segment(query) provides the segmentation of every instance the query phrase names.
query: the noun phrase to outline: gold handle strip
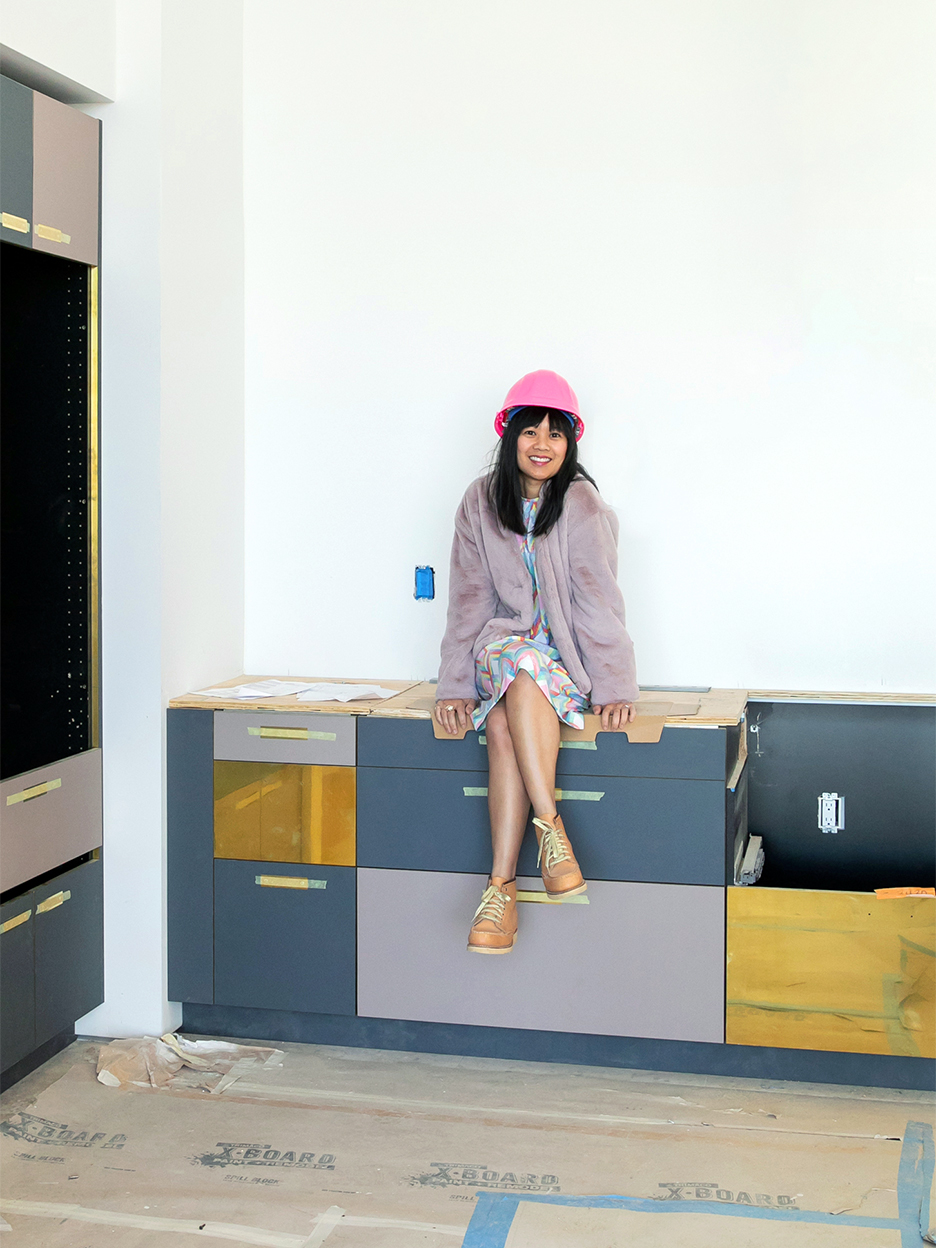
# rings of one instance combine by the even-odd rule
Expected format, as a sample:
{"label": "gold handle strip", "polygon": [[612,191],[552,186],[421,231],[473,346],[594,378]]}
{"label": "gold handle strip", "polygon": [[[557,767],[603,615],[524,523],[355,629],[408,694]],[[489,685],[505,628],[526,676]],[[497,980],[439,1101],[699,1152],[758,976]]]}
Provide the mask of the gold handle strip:
{"label": "gold handle strip", "polygon": [[10,795],[6,799],[6,805],[10,806],[39,797],[51,791],[61,788],[62,780],[58,778],[31,787]]}
{"label": "gold handle strip", "polygon": [[[604,791],[584,791],[555,789],[555,801],[589,801],[596,802],[601,800],[605,795]],[[488,788],[465,786],[462,793],[467,797],[488,797]]]}
{"label": "gold handle strip", "polygon": [[590,904],[588,896],[582,894],[564,898],[551,896],[544,891],[536,890],[537,891],[518,890],[516,896],[517,902],[537,902],[551,904]]}
{"label": "gold handle strip", "polygon": [[30,909],[0,924],[0,933],[5,933],[19,926],[28,921],[32,914],[32,910]]}
{"label": "gold handle strip", "polygon": [[298,889],[325,889],[327,885],[327,880],[316,880],[300,877],[269,875],[256,875],[255,883],[263,887]]}
{"label": "gold handle strip", "polygon": [[29,233],[29,224],[28,220],[3,211],[0,215],[0,223],[5,227],[21,233]]}
{"label": "gold handle strip", "polygon": [[71,894],[70,890],[65,890],[53,895],[37,905],[35,913],[40,914],[48,912],[60,906],[71,898]]}
{"label": "gold handle strip", "polygon": [[68,244],[71,242],[71,236],[57,228],[40,224],[36,224],[34,233],[39,237],[49,241]]}
{"label": "gold handle strip", "polygon": [[248,734],[265,739],[317,740],[328,741],[335,741],[337,737],[335,733],[313,731],[306,728],[264,727],[247,727]]}

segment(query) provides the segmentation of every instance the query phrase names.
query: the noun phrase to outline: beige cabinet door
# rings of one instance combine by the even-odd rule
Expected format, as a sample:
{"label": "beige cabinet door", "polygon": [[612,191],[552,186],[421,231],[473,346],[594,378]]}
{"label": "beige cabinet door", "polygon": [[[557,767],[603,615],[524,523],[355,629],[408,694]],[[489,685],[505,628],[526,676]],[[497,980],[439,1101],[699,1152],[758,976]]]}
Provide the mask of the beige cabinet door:
{"label": "beige cabinet door", "polygon": [[33,128],[33,180],[32,239],[34,248],[90,265],[98,265],[100,122],[40,93],[34,91]]}

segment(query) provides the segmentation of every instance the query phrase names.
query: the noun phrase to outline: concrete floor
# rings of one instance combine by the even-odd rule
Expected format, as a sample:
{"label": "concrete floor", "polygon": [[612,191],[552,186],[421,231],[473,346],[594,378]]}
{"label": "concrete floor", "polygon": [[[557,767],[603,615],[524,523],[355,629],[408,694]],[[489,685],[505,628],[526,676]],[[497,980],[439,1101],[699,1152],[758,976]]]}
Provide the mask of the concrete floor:
{"label": "concrete floor", "polygon": [[0,1097],[5,1248],[185,1248],[207,1238],[282,1248],[444,1248],[654,1248],[684,1244],[696,1248],[811,1248],[816,1245],[899,1248],[922,1242],[920,1227],[931,1182],[932,1097],[919,1093],[285,1044],[282,1065],[250,1067],[216,1093],[219,1076],[185,1071],[169,1089],[103,1086],[94,1078],[99,1042],[78,1041]]}

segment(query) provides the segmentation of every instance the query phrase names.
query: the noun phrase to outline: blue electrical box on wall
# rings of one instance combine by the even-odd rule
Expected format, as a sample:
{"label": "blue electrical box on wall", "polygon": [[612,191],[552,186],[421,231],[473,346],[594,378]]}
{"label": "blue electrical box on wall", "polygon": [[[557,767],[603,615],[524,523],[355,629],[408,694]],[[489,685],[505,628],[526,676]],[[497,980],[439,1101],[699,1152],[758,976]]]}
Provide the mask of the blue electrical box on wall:
{"label": "blue electrical box on wall", "polygon": [[429,566],[417,566],[415,570],[415,579],[414,598],[418,600],[434,600],[434,569]]}

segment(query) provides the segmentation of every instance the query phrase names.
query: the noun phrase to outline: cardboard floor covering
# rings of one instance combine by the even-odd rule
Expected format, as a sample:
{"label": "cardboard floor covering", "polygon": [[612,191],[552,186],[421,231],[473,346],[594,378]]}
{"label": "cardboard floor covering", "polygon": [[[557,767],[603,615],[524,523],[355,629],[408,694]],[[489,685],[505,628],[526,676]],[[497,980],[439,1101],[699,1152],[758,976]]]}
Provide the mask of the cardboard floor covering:
{"label": "cardboard floor covering", "polygon": [[[95,1047],[85,1043],[58,1057],[63,1075],[31,1100],[21,1084],[4,1095],[0,1132],[6,1248],[190,1248],[206,1239],[281,1248],[584,1248],[782,1248],[812,1247],[899,1248],[920,1244],[931,1172],[933,1106],[924,1094],[286,1044],[282,1066],[248,1068],[214,1095],[219,1076],[187,1071],[170,1090],[102,1086],[94,1078]],[[910,1235],[910,1207],[918,1229]]]}

